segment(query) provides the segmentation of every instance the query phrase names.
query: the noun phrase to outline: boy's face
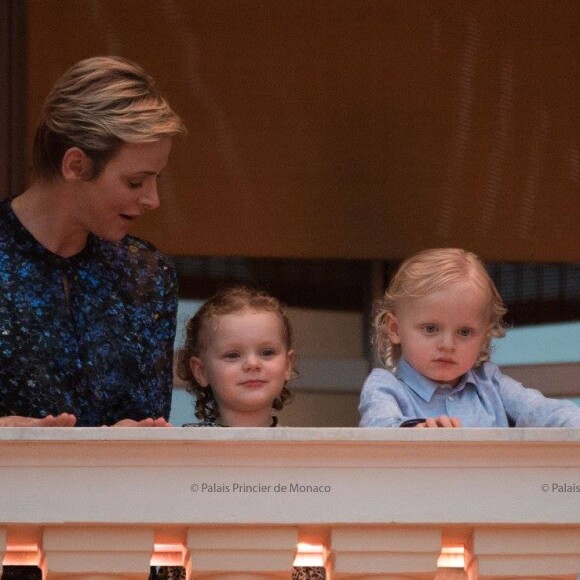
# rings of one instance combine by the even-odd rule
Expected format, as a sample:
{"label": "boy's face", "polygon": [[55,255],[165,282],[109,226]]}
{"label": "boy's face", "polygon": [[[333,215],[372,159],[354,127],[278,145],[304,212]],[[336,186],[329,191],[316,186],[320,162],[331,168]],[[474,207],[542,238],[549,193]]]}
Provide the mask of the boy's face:
{"label": "boy's face", "polygon": [[403,358],[418,372],[435,382],[456,386],[463,375],[475,365],[486,343],[490,330],[490,301],[482,289],[469,285],[457,284],[422,297],[401,299],[397,305],[397,312],[387,314],[387,331],[392,344],[400,344]]}

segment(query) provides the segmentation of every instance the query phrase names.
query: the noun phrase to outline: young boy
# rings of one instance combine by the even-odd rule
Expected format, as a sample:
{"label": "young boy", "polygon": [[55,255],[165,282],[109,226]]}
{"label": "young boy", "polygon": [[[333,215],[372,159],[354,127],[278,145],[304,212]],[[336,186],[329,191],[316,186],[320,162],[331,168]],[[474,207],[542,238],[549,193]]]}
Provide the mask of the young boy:
{"label": "young boy", "polygon": [[430,249],[411,257],[403,263],[389,285],[375,320],[376,341],[385,369],[374,368],[363,386],[359,408],[363,427],[580,427],[580,407],[569,401],[550,399],[502,374],[494,363],[489,362],[491,338],[505,335],[502,318],[506,310],[498,291],[477,256],[462,249]]}

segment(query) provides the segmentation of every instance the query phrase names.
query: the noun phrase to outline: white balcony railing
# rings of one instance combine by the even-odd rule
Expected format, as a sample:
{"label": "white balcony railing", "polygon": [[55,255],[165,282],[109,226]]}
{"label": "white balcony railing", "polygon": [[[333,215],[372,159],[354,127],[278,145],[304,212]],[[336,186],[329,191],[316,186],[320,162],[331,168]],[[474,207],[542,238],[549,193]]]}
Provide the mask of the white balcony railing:
{"label": "white balcony railing", "polygon": [[40,429],[0,428],[0,562],[39,564],[47,580],[91,578],[147,578],[149,563],[185,565],[191,579],[289,578],[298,542],[322,545],[332,579],[475,578],[485,579],[526,578],[575,579],[580,571],[580,430],[552,429],[425,430],[407,429],[123,429],[101,428]]}

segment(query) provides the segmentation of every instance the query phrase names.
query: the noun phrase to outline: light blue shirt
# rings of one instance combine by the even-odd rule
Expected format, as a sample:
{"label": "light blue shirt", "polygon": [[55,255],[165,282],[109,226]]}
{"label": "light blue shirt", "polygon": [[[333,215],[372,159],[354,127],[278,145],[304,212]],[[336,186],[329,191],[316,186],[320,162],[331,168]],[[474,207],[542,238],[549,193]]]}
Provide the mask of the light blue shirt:
{"label": "light blue shirt", "polygon": [[427,418],[444,415],[460,418],[463,427],[580,427],[580,408],[570,401],[546,398],[537,390],[526,388],[518,382],[501,373],[496,364],[488,362],[464,375],[456,387],[436,383],[423,376],[405,361],[400,359],[396,375],[382,368],[374,368],[363,385],[359,408],[361,416],[360,427],[390,427],[411,426]]}

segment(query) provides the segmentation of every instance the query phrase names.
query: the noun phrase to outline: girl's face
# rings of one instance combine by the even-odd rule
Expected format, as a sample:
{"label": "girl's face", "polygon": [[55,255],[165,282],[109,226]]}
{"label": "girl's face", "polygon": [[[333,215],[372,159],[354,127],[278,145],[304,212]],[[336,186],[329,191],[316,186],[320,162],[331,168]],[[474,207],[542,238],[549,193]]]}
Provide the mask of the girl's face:
{"label": "girl's face", "polygon": [[203,348],[200,356],[190,358],[190,366],[195,378],[202,387],[211,386],[217,403],[221,422],[229,426],[269,426],[271,422],[272,404],[281,393],[292,372],[293,351],[289,351],[284,340],[282,319],[275,313],[268,311],[257,311],[247,307],[240,311],[219,316],[204,323],[201,330]]}
{"label": "girl's face", "polygon": [[98,177],[78,184],[76,218],[84,231],[92,233],[106,240],[119,241],[126,235],[131,225],[148,210],[155,209],[159,206],[157,179],[167,164],[172,142],[170,138],[164,138],[157,141],[145,143],[128,143],[123,145],[117,155],[107,163]]}
{"label": "girl's face", "polygon": [[475,365],[486,344],[491,327],[489,298],[482,289],[468,285],[457,284],[444,289],[421,297],[400,299],[397,304],[396,313],[388,313],[386,322],[388,334],[392,344],[400,344],[403,358],[418,372],[435,382],[456,386],[463,375]]}

